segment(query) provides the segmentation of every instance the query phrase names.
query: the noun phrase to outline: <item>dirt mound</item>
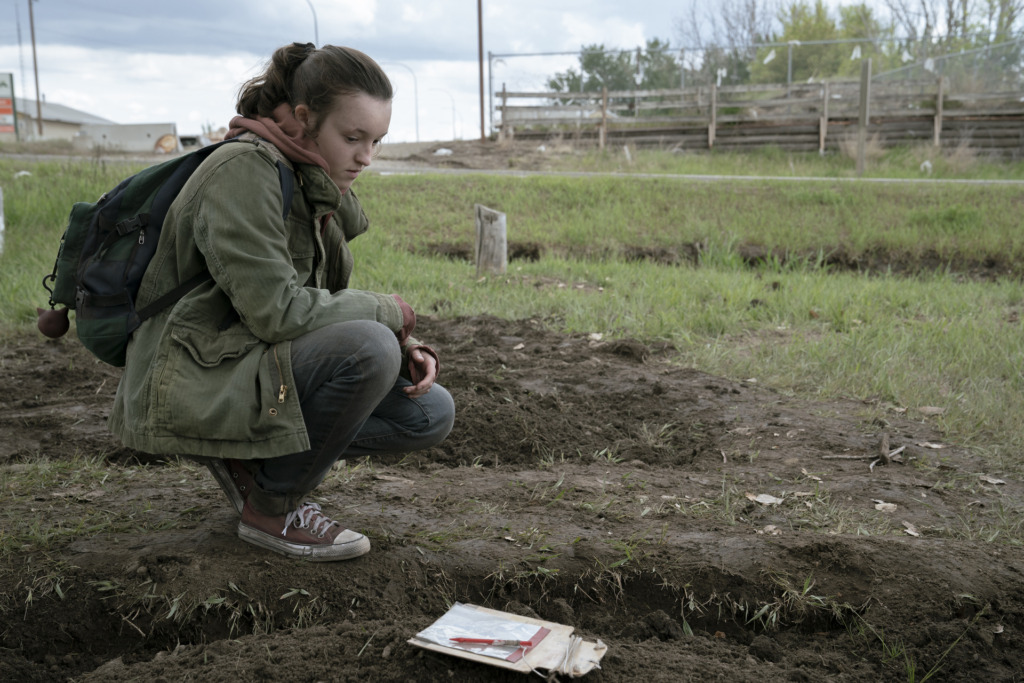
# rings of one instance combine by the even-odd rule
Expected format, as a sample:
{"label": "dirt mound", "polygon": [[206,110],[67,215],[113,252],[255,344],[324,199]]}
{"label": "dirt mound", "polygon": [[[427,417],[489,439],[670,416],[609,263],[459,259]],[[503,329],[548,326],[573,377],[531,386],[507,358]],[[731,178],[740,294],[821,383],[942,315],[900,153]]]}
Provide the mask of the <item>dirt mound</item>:
{"label": "dirt mound", "polygon": [[672,350],[630,340],[604,341],[549,332],[541,322],[472,318],[441,321],[422,318],[418,331],[437,348],[459,411],[454,432],[442,446],[410,457],[340,463],[317,493],[327,510],[370,537],[375,549],[364,558],[325,566],[298,562],[258,550],[236,539],[234,514],[206,470],[186,460],[154,458],[119,447],[103,425],[120,372],[96,362],[74,341],[43,342],[35,333],[11,338],[0,354],[0,372],[8,389],[0,399],[0,480],[4,497],[4,549],[0,571],[0,679],[29,681],[240,680],[436,681],[523,680],[523,676],[417,649],[405,641],[460,601],[564,623],[610,647],[592,681],[763,680],[919,680],[931,670],[934,680],[1018,680],[1023,669],[1024,550],[998,541],[997,515],[1022,503],[1021,486],[986,475],[967,450],[946,442],[926,416],[850,401],[808,403],[749,382],[726,381],[677,364]]}

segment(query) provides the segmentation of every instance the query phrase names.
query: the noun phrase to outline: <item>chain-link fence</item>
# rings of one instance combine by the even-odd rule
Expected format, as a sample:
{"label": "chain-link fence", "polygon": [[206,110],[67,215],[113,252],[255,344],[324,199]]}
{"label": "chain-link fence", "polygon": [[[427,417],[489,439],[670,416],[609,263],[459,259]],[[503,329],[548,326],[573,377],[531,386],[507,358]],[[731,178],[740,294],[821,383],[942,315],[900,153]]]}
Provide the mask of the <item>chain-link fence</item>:
{"label": "chain-link fence", "polygon": [[1024,35],[993,45],[976,45],[986,40],[985,35],[963,38],[958,45],[942,40],[855,39],[761,43],[737,48],[672,46],[658,43],[655,50],[643,48],[604,51],[489,54],[488,67],[490,88],[489,107],[492,131],[501,125],[500,103],[496,95],[501,92],[536,93],[538,106],[551,101],[551,93],[599,92],[604,88],[615,90],[679,89],[750,84],[797,84],[858,79],[863,59],[872,58],[875,82],[924,81],[945,77],[949,89],[959,92],[1011,92],[1024,89]]}
{"label": "chain-link fence", "polygon": [[987,45],[946,54],[929,55],[900,67],[880,72],[876,70],[875,78],[881,81],[910,81],[941,77],[945,78],[951,89],[960,92],[988,92],[995,93],[1016,91],[1024,88],[1024,36],[995,45]]}

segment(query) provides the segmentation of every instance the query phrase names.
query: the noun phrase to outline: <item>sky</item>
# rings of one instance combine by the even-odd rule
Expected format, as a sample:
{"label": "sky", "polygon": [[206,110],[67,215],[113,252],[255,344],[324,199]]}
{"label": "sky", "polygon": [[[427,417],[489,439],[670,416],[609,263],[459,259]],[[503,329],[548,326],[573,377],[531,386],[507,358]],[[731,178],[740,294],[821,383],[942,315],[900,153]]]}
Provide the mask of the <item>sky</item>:
{"label": "sky", "polygon": [[[16,96],[35,100],[34,63],[38,63],[39,90],[47,102],[65,105],[120,123],[176,123],[180,135],[194,135],[225,126],[233,115],[239,84],[258,74],[276,47],[295,41],[352,46],[373,56],[390,76],[396,92],[388,141],[402,142],[480,138],[481,130],[479,37],[477,3],[472,0],[180,0],[35,0],[32,5],[36,50],[34,62],[28,0],[0,0],[0,71],[14,74]],[[608,48],[633,49],[656,37],[674,46],[679,44],[678,24],[692,3],[700,7],[703,0],[482,0],[485,133],[489,133],[492,90],[543,90],[546,77],[579,65],[575,52],[585,45],[601,44]]]}
{"label": "sky", "polygon": [[[398,142],[480,138],[480,74],[477,3],[472,0],[202,0],[131,0],[38,0],[32,5],[40,90],[46,101],[69,106],[120,123],[176,123],[180,135],[199,134],[203,129],[224,127],[232,117],[239,84],[259,73],[274,49],[294,41],[353,46],[375,58],[390,76],[396,91],[389,140]],[[575,57],[489,58],[488,54],[572,52],[589,43],[632,49],[657,36],[672,43],[677,2],[604,0],[483,0],[484,112],[490,109],[489,81],[541,88],[544,77],[578,64]],[[17,97],[36,99],[28,0],[0,0],[0,72],[13,73]]]}

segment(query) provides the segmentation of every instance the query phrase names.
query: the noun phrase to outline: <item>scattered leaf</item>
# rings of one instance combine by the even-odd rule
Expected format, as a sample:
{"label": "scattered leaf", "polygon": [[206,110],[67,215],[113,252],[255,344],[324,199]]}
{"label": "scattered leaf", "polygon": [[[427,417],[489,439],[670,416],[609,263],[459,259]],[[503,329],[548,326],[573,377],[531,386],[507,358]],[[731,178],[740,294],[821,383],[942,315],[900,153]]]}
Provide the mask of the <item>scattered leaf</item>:
{"label": "scattered leaf", "polygon": [[932,449],[939,449],[946,448],[944,444],[935,443],[927,442],[918,442],[916,445],[923,448]]}
{"label": "scattered leaf", "polygon": [[513,350],[521,350],[525,348],[525,344],[521,342],[522,343],[519,343],[513,347]]}
{"label": "scattered leaf", "polygon": [[820,477],[810,474],[805,468],[801,468],[801,473],[806,477],[812,480],[817,481],[823,481]]}
{"label": "scattered leaf", "polygon": [[1007,483],[1003,480],[995,478],[985,475],[981,475],[979,478],[983,481],[995,485],[1001,485]]}
{"label": "scattered leaf", "polygon": [[917,528],[912,523],[905,521],[901,522],[905,528],[905,533],[912,536],[917,537],[921,535]]}
{"label": "scattered leaf", "polygon": [[889,512],[893,512],[897,509],[897,505],[892,503],[888,503],[881,500],[874,500],[875,504],[875,509],[881,511]]}
{"label": "scattered leaf", "polygon": [[376,480],[380,481],[410,485],[416,483],[413,480],[401,477],[381,474],[376,474],[372,476]]}
{"label": "scattered leaf", "polygon": [[917,409],[921,414],[928,416],[934,416],[941,415],[945,413],[945,408],[932,406],[922,406]]}
{"label": "scattered leaf", "polygon": [[748,499],[761,504],[768,505],[776,505],[782,503],[783,499],[772,496],[768,494],[753,494],[748,492],[745,495]]}
{"label": "scattered leaf", "polygon": [[782,533],[778,527],[774,525],[768,525],[762,529],[756,531],[757,534],[764,534],[768,535],[777,536]]}
{"label": "scattered leaf", "polygon": [[996,634],[1000,634],[1004,632],[1004,628],[1002,624],[996,624],[992,629],[992,633]]}
{"label": "scattered leaf", "polygon": [[602,333],[596,333],[596,332],[588,335],[588,339],[592,341],[600,341],[604,338]]}

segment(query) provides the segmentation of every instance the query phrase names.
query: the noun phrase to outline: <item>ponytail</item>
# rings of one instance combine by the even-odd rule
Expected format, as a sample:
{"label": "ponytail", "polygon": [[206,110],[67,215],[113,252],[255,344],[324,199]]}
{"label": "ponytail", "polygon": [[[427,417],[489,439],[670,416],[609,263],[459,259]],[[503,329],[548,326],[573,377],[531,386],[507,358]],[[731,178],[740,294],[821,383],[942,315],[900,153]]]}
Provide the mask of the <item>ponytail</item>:
{"label": "ponytail", "polygon": [[287,103],[293,107],[303,103],[321,120],[330,109],[336,97],[343,94],[364,93],[381,100],[390,101],[393,97],[393,89],[387,76],[376,62],[366,54],[352,48],[327,45],[318,50],[312,43],[295,43],[276,49],[263,73],[244,83],[240,89],[236,107],[238,113],[246,118],[267,117],[280,104]]}

